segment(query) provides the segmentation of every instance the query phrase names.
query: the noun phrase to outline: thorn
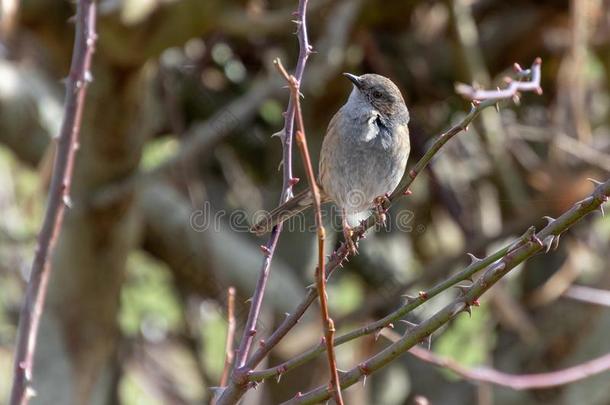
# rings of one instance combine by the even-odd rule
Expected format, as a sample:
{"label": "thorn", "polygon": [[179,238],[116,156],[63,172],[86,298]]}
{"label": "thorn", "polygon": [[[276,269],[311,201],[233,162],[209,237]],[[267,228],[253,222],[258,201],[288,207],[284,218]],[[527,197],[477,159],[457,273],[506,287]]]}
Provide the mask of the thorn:
{"label": "thorn", "polygon": [[535,91],[537,95],[541,95],[543,94],[543,90],[542,87],[537,87],[535,90]]}
{"label": "thorn", "polygon": [[210,386],[209,389],[213,394],[214,397],[218,397],[223,393],[225,389],[224,387],[214,386]]}
{"label": "thorn", "polygon": [[472,312],[471,307],[467,302],[466,305],[464,309],[463,308],[463,312],[467,312],[469,315],[469,317],[472,317]]}
{"label": "thorn", "polygon": [[366,376],[371,373],[370,372],[370,371],[365,363],[361,363],[357,366],[360,371],[361,371],[364,376]]}
{"label": "thorn", "polygon": [[507,84],[508,84],[512,83],[513,79],[513,78],[509,76],[505,76],[502,80]]}
{"label": "thorn", "polygon": [[467,292],[469,290],[469,286],[459,285],[455,285],[454,288],[458,289],[459,293],[458,293],[460,297],[464,296]]}
{"label": "thorn", "polygon": [[254,381],[251,381],[249,384],[251,389],[257,390],[257,389],[259,385],[259,383]]}
{"label": "thorn", "polygon": [[498,114],[500,111],[500,109],[499,102],[496,102],[494,105],[497,112]]}
{"label": "thorn", "polygon": [[531,241],[540,246],[540,247],[544,247],[544,245],[543,243],[535,233],[533,233],[530,237],[530,241]]}
{"label": "thorn", "polygon": [[294,177],[290,179],[289,178],[288,185],[291,187],[297,184],[300,180],[300,178],[296,177]]}
{"label": "thorn", "polygon": [[270,250],[267,246],[263,245],[260,245],[260,249],[265,256],[268,257],[271,255],[271,251]]}
{"label": "thorn", "polygon": [[518,93],[516,93],[512,98],[515,105],[519,106],[520,104],[520,97]]}
{"label": "thorn", "polygon": [[289,318],[290,314],[289,312],[285,312],[284,314],[287,318],[288,316]]}
{"label": "thorn", "polygon": [[417,172],[415,172],[415,171],[411,169],[408,174],[409,174],[409,176],[413,179],[417,176]]}
{"label": "thorn", "polygon": [[29,386],[26,387],[25,396],[30,399],[36,397],[37,395],[37,394],[36,390]]}
{"label": "thorn", "polygon": [[477,258],[474,254],[470,253],[467,253],[468,256],[471,260],[471,265],[482,261],[481,259]]}
{"label": "thorn", "polygon": [[542,59],[539,57],[537,57],[534,62],[533,65],[540,65],[542,63]]}
{"label": "thorn", "polygon": [[379,327],[379,329],[375,331],[374,336],[374,341],[377,342],[382,332],[383,328],[382,326],[380,329]]}
{"label": "thorn", "polygon": [[428,295],[427,292],[423,291],[419,291],[419,293],[418,294],[421,299],[426,300],[428,299]]}
{"label": "thorn", "polygon": [[367,376],[365,373],[363,376],[363,385],[362,383],[363,388],[366,386]]}
{"label": "thorn", "polygon": [[514,63],[513,68],[515,71],[516,72],[518,73],[523,71],[522,67],[517,63]]}
{"label": "thorn", "polygon": [[555,219],[549,216],[543,216],[543,220],[544,218],[547,222],[547,226],[551,224],[551,223],[555,221]]}
{"label": "thorn", "polygon": [[264,348],[266,344],[264,339],[261,339],[259,342],[259,346],[262,348]]}
{"label": "thorn", "polygon": [[69,209],[71,209],[73,205],[73,203],[70,196],[66,194],[62,196],[62,198],[64,205]]}
{"label": "thorn", "polygon": [[599,208],[598,208],[603,218],[605,216],[604,209],[602,204],[600,204]]}
{"label": "thorn", "polygon": [[587,178],[587,180],[591,182],[595,187],[599,186],[603,184],[603,182],[601,182],[595,179],[591,178]]}
{"label": "thorn", "polygon": [[418,326],[419,325],[412,322],[405,320],[399,320],[399,322],[404,323],[406,326],[407,331],[408,331]]}
{"label": "thorn", "polygon": [[280,366],[278,369],[278,374],[276,378],[276,382],[279,383],[284,373],[288,371],[287,370],[285,366]]}
{"label": "thorn", "polygon": [[387,327],[391,329],[394,329],[394,327],[393,323],[388,323]]}
{"label": "thorn", "polygon": [[254,329],[250,329],[247,334],[249,335],[247,336],[252,336],[256,335],[256,330]]}
{"label": "thorn", "polygon": [[401,295],[401,297],[405,300],[405,304],[409,304],[414,301],[416,300],[416,298],[412,296],[405,294]]}
{"label": "thorn", "polygon": [[254,297],[251,297],[247,299],[243,302],[246,303],[252,302],[253,298]]}
{"label": "thorn", "polygon": [[560,233],[558,236],[557,234],[553,241],[553,243],[552,250],[554,251],[558,248],[560,237]]}
{"label": "thorn", "polygon": [[472,301],[472,305],[478,307],[480,306],[480,302],[479,299],[476,299]]}
{"label": "thorn", "polygon": [[408,188],[403,192],[403,195],[407,196],[412,195],[412,191]]}
{"label": "thorn", "polygon": [[585,198],[584,199],[579,201],[575,203],[575,207],[576,205],[585,206],[583,205],[588,204],[595,199],[591,196],[589,196]]}
{"label": "thorn", "polygon": [[550,251],[554,241],[555,236],[554,235],[550,235],[546,237],[543,242],[544,244],[545,249],[545,253],[547,253]]}
{"label": "thorn", "polygon": [[431,335],[427,335],[419,342],[420,344],[425,345],[425,347],[429,350],[430,350],[431,344]]}

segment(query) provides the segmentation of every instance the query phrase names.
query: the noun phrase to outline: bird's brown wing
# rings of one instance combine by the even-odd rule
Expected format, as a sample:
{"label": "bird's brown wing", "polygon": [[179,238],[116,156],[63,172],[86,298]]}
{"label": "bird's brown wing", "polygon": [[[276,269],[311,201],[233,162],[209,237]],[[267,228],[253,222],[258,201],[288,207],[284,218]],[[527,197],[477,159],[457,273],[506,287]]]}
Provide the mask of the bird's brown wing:
{"label": "bird's brown wing", "polygon": [[311,193],[309,189],[305,189],[283,204],[277,207],[267,214],[249,229],[249,230],[259,236],[263,235],[271,231],[274,226],[290,218],[312,206],[313,200]]}

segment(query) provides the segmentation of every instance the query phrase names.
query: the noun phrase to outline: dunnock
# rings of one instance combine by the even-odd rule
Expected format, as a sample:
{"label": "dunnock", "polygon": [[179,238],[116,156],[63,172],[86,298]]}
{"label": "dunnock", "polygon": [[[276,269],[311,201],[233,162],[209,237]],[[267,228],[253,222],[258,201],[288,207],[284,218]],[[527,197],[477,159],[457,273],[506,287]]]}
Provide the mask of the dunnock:
{"label": "dunnock", "polygon": [[[354,85],[348,100],[330,121],[322,146],[319,165],[319,182],[322,202],[333,201],[341,210],[345,238],[351,250],[355,250],[351,237],[351,231],[347,219],[348,215],[356,214],[372,208],[376,199],[392,192],[398,186],[405,169],[410,150],[409,132],[408,128],[409,114],[402,96],[396,85],[389,79],[376,74],[367,74],[360,76],[343,73]],[[312,197],[308,188],[275,209],[250,229],[255,233],[261,235],[269,231],[277,224],[312,206]]]}

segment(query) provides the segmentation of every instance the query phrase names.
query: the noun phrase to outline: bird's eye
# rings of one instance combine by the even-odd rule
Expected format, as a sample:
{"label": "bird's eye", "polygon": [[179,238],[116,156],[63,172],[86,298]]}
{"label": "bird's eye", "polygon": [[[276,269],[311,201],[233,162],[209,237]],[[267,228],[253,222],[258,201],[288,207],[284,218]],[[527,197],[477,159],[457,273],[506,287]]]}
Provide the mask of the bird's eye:
{"label": "bird's eye", "polygon": [[373,97],[376,99],[380,99],[382,97],[382,93],[379,91],[374,91],[373,93]]}

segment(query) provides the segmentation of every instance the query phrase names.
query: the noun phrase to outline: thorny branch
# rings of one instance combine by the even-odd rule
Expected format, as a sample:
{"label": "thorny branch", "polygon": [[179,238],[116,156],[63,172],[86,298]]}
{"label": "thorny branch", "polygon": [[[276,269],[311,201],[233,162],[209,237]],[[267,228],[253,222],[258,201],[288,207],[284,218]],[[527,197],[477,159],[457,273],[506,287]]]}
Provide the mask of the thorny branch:
{"label": "thorny branch", "polygon": [[61,228],[65,207],[71,207],[70,193],[75,156],[79,143],[79,136],[87,88],[92,79],[90,71],[92,57],[97,36],[95,32],[96,12],[96,4],[94,0],[80,0],[77,5],[76,24],[76,33],[70,72],[67,78],[63,120],[58,138],[53,172],[49,190],[47,206],[41,230],[38,236],[37,247],[32,265],[25,300],[20,311],[18,336],[14,363],[14,378],[10,401],[11,405],[25,405],[35,393],[32,383],[34,355],[40,318],[44,305],[51,268],[49,258]]}
{"label": "thorny branch", "polygon": [[[530,228],[527,232],[514,242],[481,260],[471,255],[472,262],[469,266],[433,287],[420,293],[415,297],[403,296],[406,302],[397,309],[383,318],[339,337],[335,341],[336,346],[346,343],[360,337],[373,333],[378,334],[385,328],[393,328],[393,325],[418,307],[439,294],[464,281],[471,280],[474,275],[496,261],[500,259],[516,246],[521,243],[527,242],[533,234],[533,228]],[[277,377],[313,359],[325,350],[325,346],[321,344],[277,366],[263,370],[255,371],[250,374],[250,379],[257,382],[272,377]]]}
{"label": "thorny branch", "polygon": [[[259,278],[253,295],[250,309],[237,354],[235,364],[230,383],[227,388],[222,391],[218,400],[218,405],[237,403],[247,388],[248,381],[243,376],[252,370],[246,364],[252,343],[256,334],[256,327],[270,270],[270,266],[281,231],[283,225],[279,224],[272,231],[267,244],[261,246],[264,257]],[[292,196],[292,187],[298,179],[293,178],[292,169],[292,141],[294,129],[295,108],[291,97],[285,115],[285,122],[281,137],[283,149],[283,186],[279,203],[282,204]],[[306,15],[308,0],[300,0],[296,14],[297,34],[300,50],[294,77],[300,87],[306,62],[312,51],[307,34]]]}
{"label": "thorny branch", "polygon": [[[467,129],[469,124],[478,116],[483,109],[493,106],[498,106],[499,101],[512,98],[516,93],[511,94],[502,94],[501,98],[485,100],[481,102],[473,101],[471,110],[461,121],[437,137],[435,141],[425,154],[408,173],[403,179],[402,183],[390,197],[384,200],[381,208],[387,211],[393,202],[402,197],[411,193],[409,188],[417,176],[425,169],[432,159],[449,140],[459,133]],[[317,290],[310,289],[305,297],[294,312],[288,315],[266,342],[265,348],[257,350],[252,359],[258,361],[250,365],[255,366],[269,351],[275,345],[293,328],[317,296]],[[349,258],[349,251],[344,243],[339,249],[332,254],[326,265],[325,271],[327,278]],[[365,232],[377,223],[377,215],[371,215],[353,230],[353,238],[355,242],[362,238]],[[537,58],[530,69],[519,71],[518,76],[522,79],[530,78],[539,86],[541,59]],[[249,372],[255,381],[266,378],[270,375],[260,375],[255,372]],[[343,340],[344,336],[337,338],[336,342],[339,344],[352,339]],[[524,86],[531,82],[523,81],[519,82]],[[277,369],[275,375],[281,375],[281,369]],[[310,355],[309,351],[302,355]]]}
{"label": "thorny branch", "polygon": [[[490,265],[482,275],[469,287],[465,288],[461,294],[451,303],[426,320],[407,331],[400,339],[377,354],[341,375],[341,384],[343,388],[350,386],[357,382],[361,377],[365,377],[380,369],[404,353],[462,312],[471,312],[471,306],[479,306],[479,298],[511,270],[527,259],[543,251],[548,251],[557,246],[560,235],[589,213],[595,210],[602,211],[602,204],[608,201],[610,194],[610,178],[603,183],[595,182],[597,186],[591,195],[573,205],[572,208],[556,219],[548,218],[548,224],[539,232],[533,233],[529,241],[515,246],[501,259]],[[315,389],[305,394],[299,395],[283,404],[315,404],[331,397],[331,393],[326,385]]]}
{"label": "thorny branch", "polygon": [[[266,245],[261,246],[264,258],[256,288],[253,295],[250,309],[237,354],[236,363],[236,370],[244,366],[247,360],[253,340],[256,334],[256,327],[269,274],[271,263],[282,227],[278,225],[273,229]],[[289,100],[282,140],[283,146],[283,163],[284,171],[282,193],[279,204],[285,202],[291,195],[291,189],[295,182],[292,175],[292,141],[294,125],[294,107]],[[307,36],[306,23],[306,9],[308,0],[300,0],[297,12],[297,34],[301,48],[295,74],[296,80],[300,83],[307,58],[311,51]]]}
{"label": "thorny branch", "polygon": [[342,405],[343,403],[336,362],[334,347],[335,326],[333,321],[329,314],[326,287],[326,279],[324,271],[325,256],[324,252],[325,234],[325,230],[323,226],[321,208],[321,199],[319,190],[308,150],[299,96],[299,85],[294,76],[289,76],[278,58],[274,63],[289,85],[296,115],[297,125],[296,138],[305,168],[308,182],[313,198],[313,202],[315,213],[315,221],[317,230],[318,248],[318,265],[315,272],[316,285],[320,301],[321,317],[325,336],[324,341],[328,358],[330,375],[331,375],[331,386],[333,389],[333,397],[337,405]]}

